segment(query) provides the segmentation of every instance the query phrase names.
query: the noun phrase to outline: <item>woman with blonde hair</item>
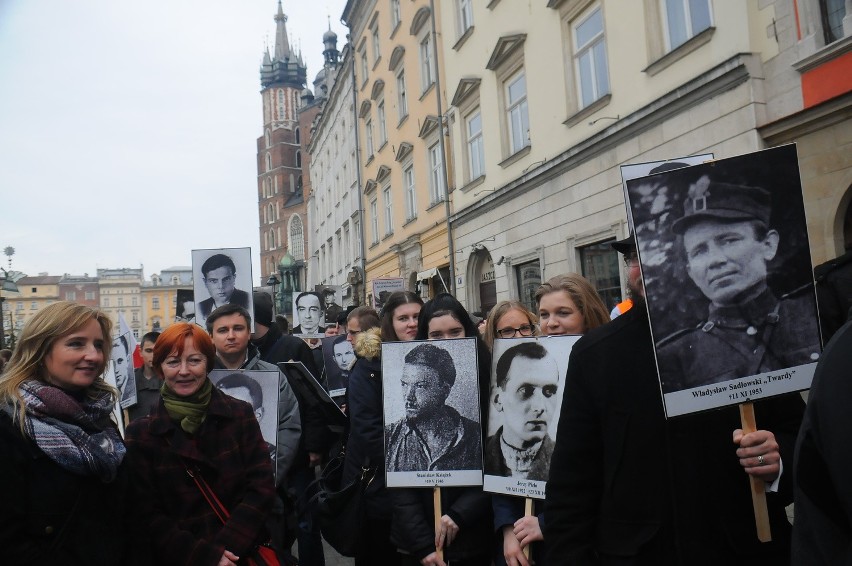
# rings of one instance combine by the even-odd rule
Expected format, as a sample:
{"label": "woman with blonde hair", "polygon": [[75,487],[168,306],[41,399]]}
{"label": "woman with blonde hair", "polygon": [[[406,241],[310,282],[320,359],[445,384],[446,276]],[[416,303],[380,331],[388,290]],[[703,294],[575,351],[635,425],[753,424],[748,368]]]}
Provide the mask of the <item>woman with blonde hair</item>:
{"label": "woman with blonde hair", "polygon": [[[552,277],[540,286],[535,295],[539,313],[539,327],[542,334],[550,336],[570,334],[582,334],[610,321],[608,311],[591,283],[580,274],[568,273]],[[528,566],[530,561],[524,554],[524,548],[531,545],[531,557],[538,566],[544,566],[544,540],[541,527],[545,518],[540,510],[536,515],[524,516],[522,499],[515,497],[495,495],[492,500],[497,531],[502,533],[502,544],[495,557],[495,563],[499,566],[504,564]],[[505,319],[495,321],[495,328],[509,331],[509,321]]]}
{"label": "woman with blonde hair", "polygon": [[128,484],[122,464],[126,450],[112,417],[117,392],[104,381],[102,375],[110,356],[112,323],[103,312],[86,306],[64,301],[47,306],[35,315],[24,327],[13,355],[0,379],[0,482],[7,486],[0,515],[0,542],[5,562],[13,564],[113,565],[129,563],[125,554],[125,496]]}
{"label": "woman with blonde hair", "polygon": [[483,340],[490,350],[493,350],[494,341],[498,338],[526,337],[538,335],[538,329],[535,315],[522,302],[512,300],[499,302],[492,308],[487,317]]}

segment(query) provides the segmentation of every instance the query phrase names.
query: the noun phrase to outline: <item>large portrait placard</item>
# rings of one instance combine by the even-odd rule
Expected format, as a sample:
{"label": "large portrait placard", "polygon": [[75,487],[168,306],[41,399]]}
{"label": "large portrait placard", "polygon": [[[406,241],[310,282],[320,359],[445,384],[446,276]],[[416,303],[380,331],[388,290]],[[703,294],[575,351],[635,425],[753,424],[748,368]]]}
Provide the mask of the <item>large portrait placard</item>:
{"label": "large portrait placard", "polygon": [[488,428],[484,452],[484,490],[495,493],[541,499],[545,497],[551,457],[555,443],[570,352],[580,336],[545,336],[541,337],[496,339],[493,348]]}
{"label": "large portrait placard", "polygon": [[816,302],[802,192],[795,145],[789,145],[627,181],[629,197],[666,414],[670,417],[807,389],[821,351]]}
{"label": "large portrait placard", "polygon": [[293,325],[292,334],[304,338],[323,338],[325,329],[323,325],[324,317],[324,300],[322,296],[319,292],[311,291],[293,292]]}
{"label": "large portrait placard", "polygon": [[254,319],[252,292],[251,248],[229,248],[192,250],[192,262],[196,323],[202,327],[206,327],[206,320],[212,311],[225,304],[237,304],[245,308]]}
{"label": "large portrait placard", "polygon": [[482,443],[476,341],[473,337],[447,340],[392,342],[382,344],[383,399],[385,431],[386,483],[387,487],[440,487],[482,485]]}
{"label": "large portrait placard", "polygon": [[239,370],[217,369],[209,372],[209,377],[214,386],[224,393],[232,397],[249,403],[252,407],[263,437],[267,445],[274,469],[276,465],[279,389],[279,379],[281,375],[278,371],[260,370]]}

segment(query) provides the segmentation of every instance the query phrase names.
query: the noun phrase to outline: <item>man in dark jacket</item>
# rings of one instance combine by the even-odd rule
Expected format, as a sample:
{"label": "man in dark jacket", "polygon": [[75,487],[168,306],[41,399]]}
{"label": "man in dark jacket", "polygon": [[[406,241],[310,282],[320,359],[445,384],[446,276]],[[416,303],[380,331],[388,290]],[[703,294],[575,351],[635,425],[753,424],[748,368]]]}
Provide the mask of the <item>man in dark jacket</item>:
{"label": "man in dark jacket", "polygon": [[[286,504],[302,495],[313,480],[315,467],[321,463],[333,440],[325,419],[319,408],[297,394],[302,426],[302,434],[297,453],[286,482],[289,493],[279,493]],[[272,298],[268,293],[255,291],[253,295],[255,316],[255,331],[252,337],[252,343],[258,350],[263,361],[272,364],[289,361],[301,361],[307,370],[319,380],[321,377],[317,370],[311,350],[302,339],[282,333],[278,325],[273,322],[273,311]],[[321,538],[309,517],[305,517],[298,523],[297,538],[300,562],[303,566],[324,565],[324,556]]]}
{"label": "man in dark jacket", "polygon": [[[791,482],[788,470],[780,477],[781,459],[791,465],[793,444],[804,406],[798,393],[755,402],[757,424],[764,429],[743,435],[736,406],[665,420],[639,266],[631,253],[628,276],[636,305],[617,319],[584,335],[572,350],[548,484],[545,511],[548,518],[544,531],[549,563],[592,564],[789,564],[790,526],[783,507],[791,501]],[[773,542],[761,543],[757,537],[748,474],[765,481]]]}

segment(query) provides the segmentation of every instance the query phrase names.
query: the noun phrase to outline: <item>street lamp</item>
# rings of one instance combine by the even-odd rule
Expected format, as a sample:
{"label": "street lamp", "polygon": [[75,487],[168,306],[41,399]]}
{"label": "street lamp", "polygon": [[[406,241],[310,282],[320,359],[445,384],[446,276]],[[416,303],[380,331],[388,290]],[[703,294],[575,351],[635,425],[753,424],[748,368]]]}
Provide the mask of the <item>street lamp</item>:
{"label": "street lamp", "polygon": [[272,287],[273,311],[273,318],[278,310],[276,308],[277,304],[277,299],[276,288],[280,281],[277,275],[273,273],[268,278],[265,284]]}

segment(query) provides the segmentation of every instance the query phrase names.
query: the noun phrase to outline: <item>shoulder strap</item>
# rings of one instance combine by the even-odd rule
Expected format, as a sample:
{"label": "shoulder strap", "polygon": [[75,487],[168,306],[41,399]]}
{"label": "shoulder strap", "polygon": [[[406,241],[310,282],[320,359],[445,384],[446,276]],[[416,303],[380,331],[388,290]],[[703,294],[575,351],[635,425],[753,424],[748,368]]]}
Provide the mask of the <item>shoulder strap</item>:
{"label": "shoulder strap", "polygon": [[225,524],[229,518],[230,514],[201,475],[197,467],[193,470],[189,466],[185,464],[185,468],[187,473],[199,489],[205,499],[222,523]]}

